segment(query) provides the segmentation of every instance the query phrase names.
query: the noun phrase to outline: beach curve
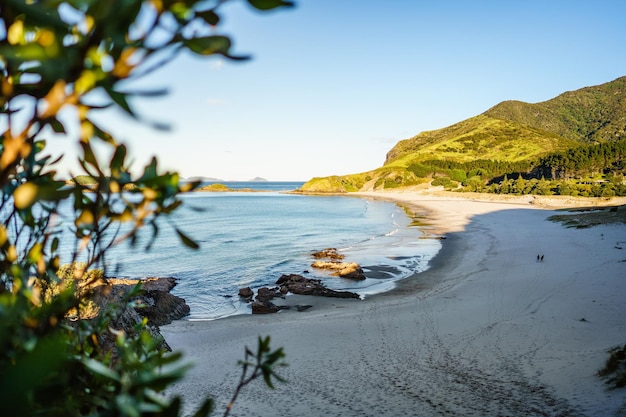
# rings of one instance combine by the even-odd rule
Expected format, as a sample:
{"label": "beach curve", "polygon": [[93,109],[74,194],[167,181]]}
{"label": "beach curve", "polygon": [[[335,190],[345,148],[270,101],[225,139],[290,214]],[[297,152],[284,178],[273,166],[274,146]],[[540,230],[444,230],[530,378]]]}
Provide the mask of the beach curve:
{"label": "beach curve", "polygon": [[[305,313],[288,313],[269,316],[236,316],[209,322],[178,321],[161,329],[169,344],[196,364],[184,380],[172,387],[169,395],[182,394],[189,409],[206,394],[215,395],[219,411],[228,401],[238,380],[237,360],[243,357],[243,345],[254,346],[258,335],[271,335],[273,347],[284,346],[290,366],[279,371],[289,382],[270,392],[260,381],[245,389],[232,411],[233,416],[341,415],[346,416],[502,416],[612,416],[624,404],[624,391],[607,391],[595,374],[603,366],[608,348],[626,342],[626,309],[622,298],[626,292],[625,253],[615,247],[616,240],[626,240],[626,226],[622,224],[584,229],[568,229],[547,219],[553,212],[527,197],[510,201],[483,201],[453,196],[436,196],[411,192],[359,193],[362,197],[387,199],[425,211],[433,230],[447,237],[442,250],[427,271],[399,283],[396,290],[359,301],[314,300],[315,307]],[[537,254],[546,256],[543,262],[537,261]]]}

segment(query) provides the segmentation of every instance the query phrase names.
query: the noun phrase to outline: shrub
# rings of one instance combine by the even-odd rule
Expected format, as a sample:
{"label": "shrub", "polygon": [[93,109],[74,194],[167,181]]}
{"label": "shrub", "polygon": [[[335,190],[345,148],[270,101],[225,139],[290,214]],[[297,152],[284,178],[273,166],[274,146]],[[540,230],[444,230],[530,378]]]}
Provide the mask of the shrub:
{"label": "shrub", "polygon": [[466,172],[462,170],[458,169],[452,169],[450,172],[450,178],[458,182],[464,182],[467,178]]}
{"label": "shrub", "polygon": [[409,171],[416,175],[415,176],[423,178],[427,177],[431,175],[433,170],[431,167],[422,164],[416,163],[412,164],[410,164],[407,169]]}

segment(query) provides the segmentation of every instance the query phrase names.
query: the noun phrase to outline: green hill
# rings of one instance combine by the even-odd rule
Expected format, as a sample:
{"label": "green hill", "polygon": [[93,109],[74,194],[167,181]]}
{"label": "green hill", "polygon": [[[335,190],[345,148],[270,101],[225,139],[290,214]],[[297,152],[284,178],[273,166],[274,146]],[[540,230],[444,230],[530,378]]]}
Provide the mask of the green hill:
{"label": "green hill", "polygon": [[[626,139],[626,77],[621,77],[611,82],[564,93],[548,101],[533,104],[516,101],[505,101],[476,116],[442,129],[423,132],[411,138],[398,142],[387,154],[383,167],[369,172],[339,177],[315,178],[305,184],[301,190],[308,192],[344,192],[365,189],[393,188],[429,182],[437,179],[449,186],[458,185],[473,176],[475,186],[487,184],[507,175],[525,176],[529,178],[540,177],[555,171],[554,167],[546,166],[547,161],[555,161],[554,156],[585,146],[585,151],[576,154],[598,154],[592,147],[597,144],[620,142]],[[612,174],[620,173],[621,155],[606,155],[602,166],[594,165],[594,174],[602,173],[608,169]],[[580,170],[574,169],[577,174],[581,174]]]}
{"label": "green hill", "polygon": [[586,143],[598,143],[615,141],[626,138],[626,77],[621,77],[613,81],[600,85],[564,93],[553,99],[541,103],[531,104],[515,101],[506,101],[488,110],[485,115],[513,122],[522,125],[554,133],[562,137]]}
{"label": "green hill", "polygon": [[558,135],[554,133],[527,126],[504,119],[497,118],[482,114],[445,128],[433,131],[423,132],[412,138],[401,141],[388,152],[385,165],[406,165],[412,162],[433,159],[451,160],[461,162],[483,159],[513,161],[519,161],[537,157],[552,151],[569,149],[579,143]]}

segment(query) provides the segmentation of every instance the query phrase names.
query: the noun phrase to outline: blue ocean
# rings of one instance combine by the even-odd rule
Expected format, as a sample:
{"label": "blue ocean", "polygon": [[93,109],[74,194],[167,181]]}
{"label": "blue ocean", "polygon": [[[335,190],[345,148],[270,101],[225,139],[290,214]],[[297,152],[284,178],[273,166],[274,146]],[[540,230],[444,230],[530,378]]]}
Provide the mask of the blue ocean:
{"label": "blue ocean", "polygon": [[[412,220],[401,207],[388,202],[347,196],[306,196],[284,192],[299,188],[303,183],[282,182],[224,183],[231,189],[251,188],[263,192],[193,192],[182,196],[184,203],[174,217],[175,224],[201,245],[199,250],[185,249],[173,230],[164,225],[152,249],[148,251],[123,244],[112,251],[107,262],[107,275],[133,278],[173,276],[179,280],[173,293],[186,299],[191,309],[190,320],[214,319],[231,315],[250,313],[249,307],[237,297],[238,289],[249,286],[253,289],[273,285],[282,274],[294,273],[322,279],[329,288],[354,291],[364,297],[393,288],[394,282],[426,268],[429,260],[440,250],[440,241],[433,239],[419,239],[424,235],[419,228],[411,225]],[[345,261],[360,263],[368,279],[358,282],[337,278],[311,268],[312,252],[335,247],[345,256]]]}

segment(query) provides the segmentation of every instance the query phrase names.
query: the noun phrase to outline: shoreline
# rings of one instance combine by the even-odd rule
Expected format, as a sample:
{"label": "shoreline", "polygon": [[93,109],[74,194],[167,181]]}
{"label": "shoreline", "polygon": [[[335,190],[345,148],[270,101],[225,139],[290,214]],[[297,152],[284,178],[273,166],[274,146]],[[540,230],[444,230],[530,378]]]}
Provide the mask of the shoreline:
{"label": "shoreline", "polygon": [[[624,390],[606,391],[595,374],[606,361],[606,349],[626,342],[626,307],[620,294],[626,293],[626,279],[622,279],[626,255],[613,247],[616,240],[626,237],[626,225],[615,225],[576,230],[545,220],[554,212],[527,202],[472,201],[466,198],[427,195],[405,192],[368,195],[426,209],[434,230],[445,232],[446,239],[428,270],[396,283],[396,289],[360,300],[314,300],[315,307],[305,312],[254,316],[234,316],[207,322],[179,321],[161,329],[172,349],[182,351],[196,366],[169,394],[184,394],[186,407],[209,393],[215,396],[218,411],[229,400],[240,372],[235,363],[243,357],[244,344],[254,348],[257,336],[271,335],[273,347],[284,346],[290,366],[279,371],[289,382],[268,391],[260,381],[246,388],[232,411],[234,416],[279,415],[419,415],[424,416],[461,415],[494,416],[500,415],[581,416],[613,415],[625,401]],[[535,256],[546,252],[546,262],[537,262]]]}
{"label": "shoreline", "polygon": [[[493,205],[495,210],[522,208],[544,210],[564,210],[580,208],[626,205],[626,197],[602,198],[604,199],[565,196],[503,195],[480,193],[462,193],[419,188],[406,188],[399,191],[386,191],[354,192],[346,195],[363,198],[371,198],[391,202],[406,208],[412,216],[420,219],[420,229],[433,235],[445,237],[441,248],[434,258],[430,260],[427,269],[400,280],[394,281],[395,288],[369,296],[376,297],[388,295],[393,296],[396,291],[400,293],[411,291],[422,290],[444,280],[446,272],[445,267],[454,256],[456,260],[463,250],[463,243],[456,233],[463,230],[471,221],[471,217],[476,215],[476,211],[445,210],[441,207],[442,202],[472,202]],[[491,209],[478,210],[481,214]]]}

